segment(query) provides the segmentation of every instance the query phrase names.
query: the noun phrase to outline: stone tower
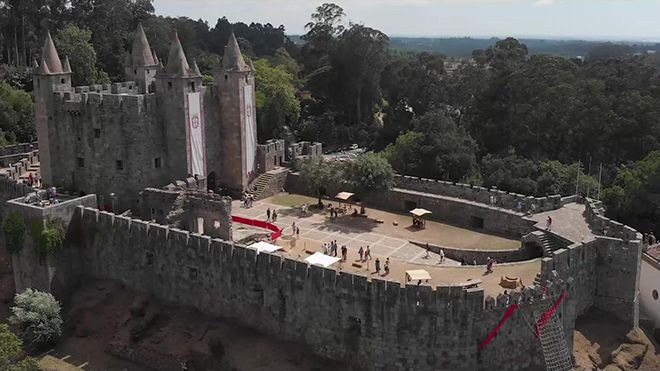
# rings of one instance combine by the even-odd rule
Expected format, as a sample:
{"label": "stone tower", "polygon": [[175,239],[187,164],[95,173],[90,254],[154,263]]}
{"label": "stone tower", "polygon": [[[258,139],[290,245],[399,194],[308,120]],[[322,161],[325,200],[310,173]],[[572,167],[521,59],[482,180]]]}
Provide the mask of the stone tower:
{"label": "stone tower", "polygon": [[125,76],[128,81],[135,81],[138,88],[139,93],[144,94],[153,92],[153,86],[158,68],[159,64],[157,58],[151,49],[142,25],[140,24],[137,29],[134,38],[131,55],[125,66]]}
{"label": "stone tower", "polygon": [[56,163],[63,160],[54,158],[50,155],[54,152],[51,147],[51,143],[50,139],[54,134],[53,130],[54,126],[53,118],[49,113],[54,111],[55,99],[54,92],[71,90],[71,84],[72,72],[67,56],[63,65],[61,61],[50,34],[48,33],[45,40],[41,55],[41,63],[34,62],[35,68],[33,71],[33,79],[35,103],[35,113],[39,150],[41,174],[43,184],[48,185],[54,184],[53,175],[51,171],[51,163]]}
{"label": "stone tower", "polygon": [[257,144],[256,109],[255,105],[256,101],[253,68],[245,62],[233,32],[225,49],[222,64],[214,73],[214,83],[216,90],[215,99],[219,99],[220,107],[220,140],[224,165],[217,164],[215,170],[219,175],[219,182],[231,191],[241,191],[247,188],[248,184],[257,174],[256,156]]}
{"label": "stone tower", "polygon": [[155,86],[158,111],[163,124],[167,159],[165,166],[171,179],[183,179],[189,176],[197,175],[201,177],[206,177],[206,165],[203,108],[202,77],[196,63],[190,66],[187,60],[176,32],[173,36],[166,66],[158,68]]}

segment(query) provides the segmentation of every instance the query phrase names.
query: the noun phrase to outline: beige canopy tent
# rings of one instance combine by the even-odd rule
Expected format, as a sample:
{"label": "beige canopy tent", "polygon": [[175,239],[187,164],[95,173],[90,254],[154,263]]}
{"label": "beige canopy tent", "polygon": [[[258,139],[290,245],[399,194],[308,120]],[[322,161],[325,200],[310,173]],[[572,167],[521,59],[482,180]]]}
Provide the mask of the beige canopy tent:
{"label": "beige canopy tent", "polygon": [[423,217],[432,213],[431,211],[425,209],[419,208],[417,208],[410,211],[410,212],[413,216],[413,227],[424,228],[425,228],[426,221],[423,218]]}
{"label": "beige canopy tent", "polygon": [[432,213],[431,211],[424,209],[420,208],[416,208],[416,209],[410,211],[410,213],[418,217],[421,217]]}
{"label": "beige canopy tent", "polygon": [[334,197],[336,198],[343,201],[346,201],[351,198],[355,194],[348,192],[340,192]]}
{"label": "beige canopy tent", "polygon": [[412,270],[406,271],[406,281],[420,281],[424,280],[428,282],[431,278],[430,274],[425,270],[419,269],[421,270]]}

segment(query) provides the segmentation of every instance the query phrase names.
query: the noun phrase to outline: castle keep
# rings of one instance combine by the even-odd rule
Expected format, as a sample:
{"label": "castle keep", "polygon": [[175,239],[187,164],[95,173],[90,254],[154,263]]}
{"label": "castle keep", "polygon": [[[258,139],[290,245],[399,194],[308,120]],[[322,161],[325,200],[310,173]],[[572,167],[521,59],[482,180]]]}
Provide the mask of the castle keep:
{"label": "castle keep", "polygon": [[209,189],[236,193],[244,190],[257,175],[281,164],[283,151],[279,156],[263,149],[262,160],[258,159],[255,95],[253,68],[244,60],[235,37],[231,34],[222,62],[215,67],[212,86],[204,86],[196,62],[189,63],[176,34],[172,37],[167,63],[163,64],[151,49],[143,29],[140,25],[136,32],[130,58],[126,60],[125,75],[129,82],[104,85],[71,87],[72,73],[68,58],[62,63],[50,34],[46,38],[40,63],[35,62],[34,84],[37,128],[43,183],[78,192],[97,193],[100,205],[116,204],[119,209],[135,207],[138,200],[137,195],[144,187],[154,186],[161,187],[175,180],[194,177],[207,179]]}

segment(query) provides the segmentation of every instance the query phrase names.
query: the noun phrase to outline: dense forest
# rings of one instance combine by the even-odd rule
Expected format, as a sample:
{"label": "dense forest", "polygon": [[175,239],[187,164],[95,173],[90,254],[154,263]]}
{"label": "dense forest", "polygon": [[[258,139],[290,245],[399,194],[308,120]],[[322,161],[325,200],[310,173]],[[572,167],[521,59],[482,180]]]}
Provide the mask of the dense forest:
{"label": "dense forest", "polygon": [[654,54],[638,53],[633,45],[593,44],[583,59],[569,58],[535,52],[518,39],[506,38],[474,50],[462,62],[450,61],[442,54],[396,49],[387,35],[366,25],[347,23],[343,9],[333,4],[322,4],[311,16],[300,42],[293,43],[286,35],[284,26],[254,23],[233,23],[222,17],[212,26],[202,20],[156,16],[151,0],[0,0],[0,138],[1,144],[34,140],[30,67],[39,54],[44,34],[49,30],[54,37],[60,54],[70,57],[75,85],[120,81],[135,27],[141,22],[158,57],[165,58],[172,32],[176,29],[190,60],[195,58],[207,82],[231,31],[235,32],[243,53],[255,63],[260,140],[278,136],[288,141],[303,140],[321,141],[330,150],[357,143],[386,158],[397,172],[452,181],[460,181],[529,194],[580,194],[605,200],[611,216],[645,231],[653,230],[660,235],[660,58]]}

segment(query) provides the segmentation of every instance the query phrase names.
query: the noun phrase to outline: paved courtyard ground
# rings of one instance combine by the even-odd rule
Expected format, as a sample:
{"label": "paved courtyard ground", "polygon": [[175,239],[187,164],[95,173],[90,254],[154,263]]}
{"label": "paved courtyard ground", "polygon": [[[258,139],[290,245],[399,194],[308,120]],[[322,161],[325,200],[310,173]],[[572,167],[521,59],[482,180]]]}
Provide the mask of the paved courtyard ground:
{"label": "paved courtyard ground", "polygon": [[[294,258],[302,260],[309,256],[309,252],[321,252],[323,242],[337,241],[339,246],[346,245],[348,249],[348,261],[334,264],[337,269],[373,277],[404,282],[406,270],[419,269],[426,269],[433,279],[427,283],[433,286],[460,283],[481,278],[486,293],[494,296],[505,290],[499,286],[500,276],[520,277],[525,285],[531,285],[536,275],[540,270],[540,259],[527,262],[496,265],[495,274],[485,275],[485,266],[462,266],[457,262],[446,260],[441,265],[439,256],[432,253],[427,256],[425,249],[410,243],[410,240],[460,248],[490,250],[499,249],[516,249],[520,247],[520,241],[503,237],[486,234],[441,223],[428,221],[425,230],[410,229],[411,217],[377,210],[367,207],[368,218],[358,218],[347,215],[331,220],[327,211],[315,211],[302,218],[299,206],[305,203],[315,205],[316,199],[298,195],[280,194],[267,199],[255,202],[252,208],[246,209],[237,201],[232,206],[232,214],[255,219],[266,220],[266,209],[276,210],[278,214],[277,226],[284,229],[284,237],[277,243],[285,248],[282,253]],[[359,262],[358,248],[370,246],[373,258],[371,262]],[[390,274],[384,277],[382,267],[388,256],[390,260]],[[300,228],[300,236],[296,239],[292,234],[292,223]],[[381,274],[376,273],[374,264],[377,257],[381,262]],[[385,223],[376,223],[374,219],[381,219]],[[398,227],[392,224],[398,221]]]}

